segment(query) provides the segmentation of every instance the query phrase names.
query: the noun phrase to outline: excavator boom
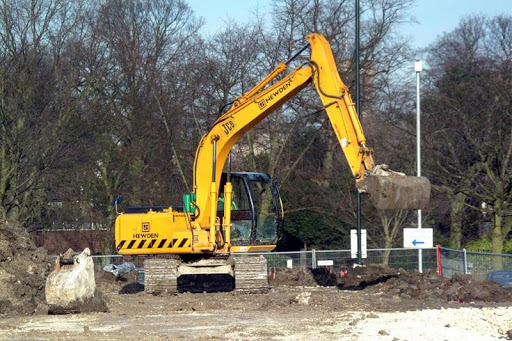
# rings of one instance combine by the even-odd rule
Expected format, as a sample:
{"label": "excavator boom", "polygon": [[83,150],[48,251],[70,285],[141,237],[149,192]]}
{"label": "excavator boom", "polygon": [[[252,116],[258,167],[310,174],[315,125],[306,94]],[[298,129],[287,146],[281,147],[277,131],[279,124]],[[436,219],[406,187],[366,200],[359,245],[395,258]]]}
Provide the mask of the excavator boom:
{"label": "excavator boom", "polygon": [[[380,209],[421,209],[428,205],[430,194],[430,183],[426,177],[408,177],[401,173],[381,170],[386,166],[376,167],[371,151],[347,87],[340,78],[330,45],[322,35],[314,33],[307,36],[308,44],[299,51],[300,53],[310,46],[311,53],[310,62],[296,69],[277,81],[277,77],[287,69],[287,65],[297,54],[284,63],[279,64],[266,78],[247,93],[236,100],[229,111],[222,115],[213,126],[209,133],[204,135],[197,149],[194,170],[194,190],[199,213],[195,217],[201,226],[207,226],[211,223],[208,209],[211,205],[210,200],[217,201],[212,193],[219,193],[219,183],[213,180],[219,179],[230,151],[236,142],[249,130],[305,87],[311,83],[315,86],[358,187],[359,191],[368,193],[376,207]],[[215,191],[211,190],[211,183],[215,183]]]}

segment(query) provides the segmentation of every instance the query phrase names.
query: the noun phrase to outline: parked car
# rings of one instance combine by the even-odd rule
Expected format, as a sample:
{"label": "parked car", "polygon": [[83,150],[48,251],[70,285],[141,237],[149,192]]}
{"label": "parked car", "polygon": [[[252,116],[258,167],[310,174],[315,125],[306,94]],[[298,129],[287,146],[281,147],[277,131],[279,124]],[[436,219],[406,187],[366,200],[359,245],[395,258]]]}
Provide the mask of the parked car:
{"label": "parked car", "polygon": [[505,287],[512,287],[512,270],[494,270],[496,271],[491,271],[488,275],[487,279],[495,282]]}

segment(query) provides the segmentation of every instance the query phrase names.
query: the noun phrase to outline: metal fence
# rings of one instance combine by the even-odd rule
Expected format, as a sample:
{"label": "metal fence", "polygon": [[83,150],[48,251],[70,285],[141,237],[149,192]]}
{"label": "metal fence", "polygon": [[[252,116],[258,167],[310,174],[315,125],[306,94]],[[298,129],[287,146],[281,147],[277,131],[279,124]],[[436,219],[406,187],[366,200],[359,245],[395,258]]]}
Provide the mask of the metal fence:
{"label": "metal fence", "polygon": [[454,274],[471,274],[475,280],[486,280],[490,271],[497,270],[512,270],[512,254],[498,254],[483,252],[475,252],[464,250],[458,250],[441,247],[440,250],[440,259],[443,277],[451,278]]}
{"label": "metal fence", "polygon": [[[351,256],[350,250],[313,250],[309,251],[283,252],[257,253],[235,253],[234,257],[263,255],[267,259],[268,269],[297,268],[316,268],[324,266],[330,267],[334,269],[339,269],[344,266],[351,266],[355,261]],[[397,248],[395,249],[373,249],[367,251],[367,258],[362,259],[365,264],[385,264],[393,268],[402,268],[406,270],[413,270],[418,269],[418,251],[414,249],[405,249]],[[142,268],[144,256],[101,255],[93,256],[96,271],[101,271],[105,265],[112,264],[119,264],[126,261],[133,262],[138,268]],[[424,249],[423,254],[423,269],[437,269],[436,248]]]}
{"label": "metal fence", "polygon": [[[489,273],[494,270],[512,270],[512,254],[497,254],[482,252],[475,252],[438,247],[438,248],[423,249],[423,270],[437,270],[443,277],[450,278],[454,275],[471,274],[475,280],[486,280]],[[309,251],[256,253],[234,253],[235,257],[263,255],[267,260],[267,265],[270,270],[289,268],[308,268],[313,269],[323,267],[328,267],[333,270],[338,270],[345,266],[350,267],[355,261],[351,256],[350,250],[313,250]],[[373,249],[367,251],[367,258],[363,259],[364,264],[385,264],[392,268],[413,271],[418,269],[418,251],[413,249],[394,248],[396,249]],[[120,264],[124,262],[133,262],[139,270],[139,277],[143,278],[143,269],[145,256],[101,255],[93,256],[96,271],[101,271],[107,264]]]}
{"label": "metal fence", "polygon": [[[316,268],[324,266],[329,266],[338,269],[344,266],[350,266],[354,263],[355,259],[351,258],[351,250],[313,250],[309,251],[261,253],[257,254],[252,253],[249,255],[263,255],[267,260],[268,267],[276,269],[285,268]],[[363,259],[364,264],[385,264],[393,268],[402,268],[406,270],[413,270],[418,269],[418,251],[414,249],[397,249],[373,249],[367,251],[367,258]],[[424,249],[422,262],[424,269],[437,269],[436,248]],[[242,256],[248,254],[240,253],[236,253],[235,256]]]}
{"label": "metal fence", "polygon": [[[423,249],[423,270],[438,270],[443,277],[450,278],[454,275],[471,274],[475,280],[486,280],[490,271],[497,270],[512,270],[512,254],[497,254],[482,252],[476,252],[439,247],[439,248]],[[298,268],[308,268],[313,269],[326,266],[336,270],[346,266],[351,266],[355,260],[351,256],[350,250],[312,250],[310,251],[255,253],[234,253],[235,257],[262,255],[267,259],[268,269]],[[365,264],[384,264],[397,269],[402,268],[409,271],[418,270],[418,250],[412,249],[394,248],[396,249],[373,249],[367,251],[367,258],[363,259]],[[119,264],[127,261],[135,264],[142,273],[144,260],[148,256],[98,255],[93,256],[96,271],[102,271],[103,267],[109,264]]]}

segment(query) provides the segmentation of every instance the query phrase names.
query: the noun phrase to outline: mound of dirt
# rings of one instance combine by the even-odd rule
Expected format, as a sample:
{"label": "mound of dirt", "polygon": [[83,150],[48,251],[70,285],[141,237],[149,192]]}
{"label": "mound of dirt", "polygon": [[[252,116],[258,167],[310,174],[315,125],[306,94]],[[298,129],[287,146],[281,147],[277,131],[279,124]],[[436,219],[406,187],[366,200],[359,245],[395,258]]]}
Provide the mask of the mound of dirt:
{"label": "mound of dirt", "polygon": [[314,269],[282,269],[270,274],[269,281],[272,286],[336,286],[341,290],[363,290],[370,293],[377,293],[383,297],[421,300],[432,302],[436,301],[453,302],[487,302],[508,303],[512,302],[512,288],[504,288],[495,282],[483,281],[476,281],[469,275],[456,275],[450,279],[441,277],[434,271],[428,271],[424,273],[414,272],[408,272],[402,269],[398,270],[381,265],[369,265],[362,267],[349,268],[347,273],[342,277],[326,268]]}
{"label": "mound of dirt", "polygon": [[483,302],[512,302],[512,289],[504,288],[495,282],[483,281],[476,281],[469,275],[456,275],[450,279],[441,277],[434,271],[428,271],[424,273],[395,270],[386,266],[374,265],[349,269],[347,274],[338,280],[338,288],[345,290],[359,290],[364,289],[371,292],[377,292],[388,297],[399,297],[407,299],[456,301],[460,303],[476,301]]}
{"label": "mound of dirt", "polygon": [[399,277],[393,278],[384,283],[378,290],[385,292],[389,295],[397,295],[403,298],[411,298],[423,300],[428,300],[439,299],[448,301],[467,302],[475,301],[484,302],[512,302],[512,290],[509,288],[505,288],[495,282],[487,281],[476,281],[472,279],[471,275],[456,275],[449,279],[440,277],[433,271],[424,273],[410,272],[402,272]]}
{"label": "mound of dirt", "polygon": [[138,275],[137,271],[132,271],[120,277],[116,277],[112,274],[105,271],[95,272],[96,286],[97,284],[97,291],[98,291],[105,296],[107,296],[113,293],[118,294],[131,294],[140,292],[144,290],[144,286],[138,283]]}
{"label": "mound of dirt", "polygon": [[[59,307],[50,307],[46,304],[45,295],[45,286],[48,275],[54,266],[54,262],[43,248],[37,248],[24,227],[16,223],[0,221],[0,316],[60,313]],[[108,309],[100,293],[96,293],[94,297],[78,306],[73,312],[107,311]]]}
{"label": "mound of dirt", "polygon": [[270,275],[269,282],[270,286],[280,286],[284,285],[293,286],[316,286],[317,284],[310,270],[301,268],[297,269],[287,269],[279,269],[274,272]]}
{"label": "mound of dirt", "polygon": [[269,284],[272,286],[281,286],[285,285],[290,286],[336,286],[337,282],[337,275],[326,268],[311,269],[299,268],[290,269],[286,268],[287,269],[279,269],[269,275]]}
{"label": "mound of dirt", "polygon": [[50,265],[51,261],[44,249],[36,247],[25,228],[15,223],[0,221],[0,315],[27,315],[37,313],[47,313],[47,307],[45,303],[44,291],[45,281],[50,269]]}
{"label": "mound of dirt", "polygon": [[355,290],[360,290],[370,286],[385,282],[392,278],[400,277],[400,271],[381,265],[368,265],[363,267],[358,267],[347,269],[348,272],[342,277],[339,278],[338,282],[338,286],[340,289]]}

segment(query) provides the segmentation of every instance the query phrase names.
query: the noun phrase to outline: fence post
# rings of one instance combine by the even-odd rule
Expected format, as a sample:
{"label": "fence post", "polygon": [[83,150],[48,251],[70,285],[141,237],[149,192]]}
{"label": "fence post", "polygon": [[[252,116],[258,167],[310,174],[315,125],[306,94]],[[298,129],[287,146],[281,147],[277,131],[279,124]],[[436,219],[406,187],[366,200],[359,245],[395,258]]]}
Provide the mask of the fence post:
{"label": "fence post", "polygon": [[300,263],[299,263],[301,268],[307,268],[307,255],[309,252],[310,251],[302,250],[304,251],[300,251],[299,254]]}
{"label": "fence post", "polygon": [[314,249],[312,249],[312,269],[316,269],[316,263],[317,265],[316,258],[316,250]]}
{"label": "fence post", "polygon": [[442,261],[441,254],[441,246],[439,243],[437,246],[437,257],[438,273],[440,277],[443,277]]}
{"label": "fence post", "polygon": [[464,275],[467,275],[468,274],[467,261],[467,253],[465,247],[463,250],[463,263],[464,271]]}

